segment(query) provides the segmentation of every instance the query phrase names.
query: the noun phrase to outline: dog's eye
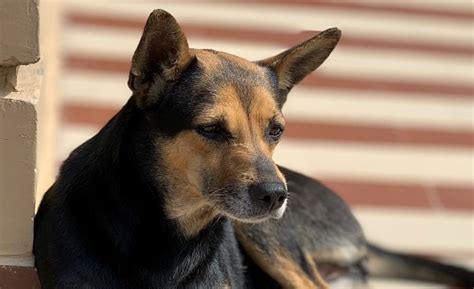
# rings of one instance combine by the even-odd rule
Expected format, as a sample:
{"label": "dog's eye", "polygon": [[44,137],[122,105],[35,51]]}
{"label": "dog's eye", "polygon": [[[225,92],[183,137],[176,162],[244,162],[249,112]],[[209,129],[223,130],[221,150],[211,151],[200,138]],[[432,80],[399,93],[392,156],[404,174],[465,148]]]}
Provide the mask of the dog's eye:
{"label": "dog's eye", "polygon": [[273,141],[278,141],[281,136],[283,132],[284,129],[283,128],[280,124],[273,124],[269,127],[268,134]]}
{"label": "dog's eye", "polygon": [[212,125],[207,125],[199,126],[196,130],[199,134],[207,138],[215,140],[224,140],[229,139],[232,137],[221,125],[217,124],[210,124]]}

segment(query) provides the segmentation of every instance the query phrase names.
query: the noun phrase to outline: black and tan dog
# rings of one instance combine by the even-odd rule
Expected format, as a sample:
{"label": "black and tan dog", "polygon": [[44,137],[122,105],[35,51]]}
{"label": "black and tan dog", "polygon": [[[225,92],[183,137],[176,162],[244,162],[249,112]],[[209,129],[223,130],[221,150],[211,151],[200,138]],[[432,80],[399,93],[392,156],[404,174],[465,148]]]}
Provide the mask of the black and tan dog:
{"label": "black and tan dog", "polygon": [[[370,252],[379,252],[373,260],[384,260],[378,268],[385,269],[392,275],[409,276],[393,266],[408,260],[367,245],[360,227],[344,203],[320,183],[278,166],[272,161],[272,154],[284,130],[285,124],[281,109],[292,87],[324,62],[338,42],[340,35],[339,29],[330,29],[276,56],[257,62],[251,62],[230,54],[209,50],[190,49],[183,33],[174,18],[165,11],[158,10],[151,13],[133,59],[129,82],[133,95],[126,105],[99,133],[72,152],[62,166],[58,179],[44,197],[35,220],[35,238],[34,251],[39,275],[43,289],[85,288],[89,289],[190,288],[326,288],[326,282],[339,274],[365,275],[362,264]],[[472,282],[470,272],[440,264],[437,271],[452,270],[435,276],[454,285],[457,281]],[[407,268],[433,268],[433,263],[414,258]],[[285,214],[287,202],[291,208]]]}

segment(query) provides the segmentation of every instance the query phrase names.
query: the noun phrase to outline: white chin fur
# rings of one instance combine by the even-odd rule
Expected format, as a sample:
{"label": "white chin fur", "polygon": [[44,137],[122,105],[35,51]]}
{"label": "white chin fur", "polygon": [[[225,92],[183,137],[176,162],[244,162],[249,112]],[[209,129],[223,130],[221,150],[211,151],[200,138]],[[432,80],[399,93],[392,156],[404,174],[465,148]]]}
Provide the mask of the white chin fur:
{"label": "white chin fur", "polygon": [[268,216],[261,218],[249,219],[245,219],[239,218],[233,215],[226,212],[221,212],[224,216],[228,217],[231,219],[244,223],[260,223],[265,221],[271,218],[272,219],[279,219],[283,216],[287,206],[287,200],[285,200],[282,206],[270,216]]}
{"label": "white chin fur", "polygon": [[287,205],[287,200],[286,198],[282,206],[276,211],[272,217],[274,219],[280,219],[283,215],[286,209]]}
{"label": "white chin fur", "polygon": [[269,216],[261,218],[249,219],[245,219],[239,218],[230,214],[226,212],[222,212],[223,215],[229,218],[243,223],[247,223],[254,224],[263,222],[269,219],[270,218]]}

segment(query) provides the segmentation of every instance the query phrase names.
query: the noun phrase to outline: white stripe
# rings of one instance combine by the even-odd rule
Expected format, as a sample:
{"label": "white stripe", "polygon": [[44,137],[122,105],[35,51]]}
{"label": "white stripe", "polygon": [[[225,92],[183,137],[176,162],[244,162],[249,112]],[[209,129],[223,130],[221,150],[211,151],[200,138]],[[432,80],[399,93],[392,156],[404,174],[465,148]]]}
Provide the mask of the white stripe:
{"label": "white stripe", "polygon": [[[351,48],[339,46],[320,69],[321,72],[341,77],[351,77],[355,76],[376,79],[415,81],[421,81],[470,85],[473,77],[470,57],[448,55],[444,56],[425,53],[418,53],[398,51],[394,52]],[[115,57],[129,62],[140,38],[139,33],[102,28],[79,27],[68,29],[68,32],[64,36],[64,49],[68,54],[91,55],[97,57]],[[239,41],[224,41],[190,37],[189,42],[192,47],[201,48],[209,48],[229,52],[251,60],[262,59],[276,54],[287,48],[273,45],[258,44]]]}
{"label": "white stripe", "polygon": [[[275,159],[278,163],[289,167],[312,176],[316,176],[336,178],[357,178],[361,180],[407,182],[420,182],[428,185],[434,182],[438,184],[472,185],[472,166],[473,158],[472,151],[467,149],[432,148],[407,146],[387,145],[370,145],[285,141],[277,147]],[[64,159],[70,152],[74,148],[93,135],[98,129],[94,127],[73,125],[68,124],[63,127],[60,133],[59,150],[59,158]]]}
{"label": "white stripe", "polygon": [[57,157],[60,162],[64,161],[74,149],[96,134],[100,128],[90,126],[80,125],[76,125],[64,124],[59,128],[58,139],[58,152]]}
{"label": "white stripe", "polygon": [[438,128],[454,130],[459,129],[472,131],[473,125],[474,103],[470,100],[457,99],[423,98],[408,94],[401,95],[396,93],[353,92],[322,89],[311,89],[297,86],[290,94],[283,110],[289,118],[305,120],[324,120],[372,125],[388,125],[397,127]]}
{"label": "white stripe", "polygon": [[230,4],[220,3],[191,3],[162,2],[158,5],[152,2],[114,2],[91,0],[82,0],[80,1],[69,1],[68,6],[75,11],[102,13],[127,18],[145,17],[153,10],[157,8],[165,9],[172,14],[181,22],[193,22],[222,26],[249,27],[256,27],[267,29],[289,31],[314,29],[318,30],[333,27],[339,27],[348,35],[355,36],[377,36],[394,39],[405,39],[413,38],[419,41],[455,43],[469,45],[471,40],[468,36],[471,32],[471,24],[465,21],[461,22],[437,17],[410,15],[364,11],[354,11],[343,9],[329,9],[318,7],[297,7],[246,3],[242,4],[234,3]]}
{"label": "white stripe", "polygon": [[339,178],[357,178],[363,180],[395,182],[420,182],[428,185],[435,181],[442,184],[456,184],[473,185],[473,166],[474,158],[472,149],[461,149],[419,146],[379,144],[368,144],[333,142],[318,142],[286,140],[277,147],[275,157],[277,162],[312,176],[319,176]]}
{"label": "white stripe", "polygon": [[364,229],[367,239],[384,246],[398,250],[417,252],[427,252],[442,253],[444,251],[453,251],[470,252],[474,253],[474,229],[473,225],[474,215],[472,212],[458,212],[454,211],[446,212],[438,212],[430,210],[422,210],[375,208],[354,209],[354,213]]}
{"label": "white stripe", "polygon": [[69,71],[64,74],[61,80],[59,89],[65,103],[69,102],[87,105],[105,107],[119,107],[123,106],[131,95],[132,94],[127,84],[127,75],[108,74],[89,72],[86,73]]}
{"label": "white stripe", "polygon": [[[407,127],[455,129],[471,130],[473,126],[473,118],[474,104],[471,100],[453,99],[448,98],[444,99],[425,97],[420,98],[415,95],[391,93],[386,92],[381,95],[377,93],[341,91],[315,88],[313,89],[297,86],[290,94],[283,110],[287,118],[308,121],[316,120],[344,122],[372,125],[386,125]],[[131,93],[127,85],[127,77],[123,75],[68,71],[63,77],[60,83],[60,90],[65,102],[104,107],[120,107],[124,105]]]}

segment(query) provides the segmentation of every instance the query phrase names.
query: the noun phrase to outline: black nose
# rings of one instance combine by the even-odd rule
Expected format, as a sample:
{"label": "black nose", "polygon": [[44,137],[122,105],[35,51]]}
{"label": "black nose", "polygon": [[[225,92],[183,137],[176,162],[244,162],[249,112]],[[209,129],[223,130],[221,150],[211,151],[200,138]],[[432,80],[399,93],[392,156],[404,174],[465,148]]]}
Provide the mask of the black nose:
{"label": "black nose", "polygon": [[281,207],[288,196],[287,190],[284,184],[279,182],[263,182],[253,185],[250,189],[250,193],[252,196],[264,209],[275,210]]}

